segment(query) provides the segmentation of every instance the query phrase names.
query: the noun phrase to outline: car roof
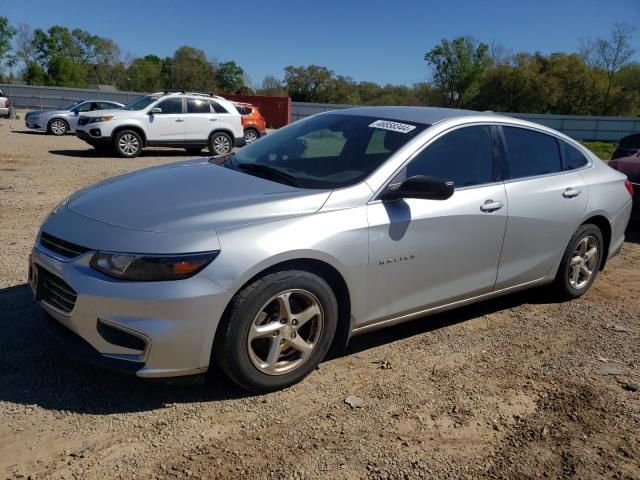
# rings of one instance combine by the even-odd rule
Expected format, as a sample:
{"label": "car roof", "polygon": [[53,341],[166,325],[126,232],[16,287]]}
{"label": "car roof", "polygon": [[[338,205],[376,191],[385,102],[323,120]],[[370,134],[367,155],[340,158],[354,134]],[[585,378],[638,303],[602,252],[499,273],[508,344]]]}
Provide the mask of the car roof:
{"label": "car roof", "polygon": [[382,106],[378,107],[357,107],[330,111],[333,113],[374,117],[427,124],[433,124],[445,120],[454,118],[474,116],[491,116],[502,117],[491,112],[480,112],[468,110],[447,108],[431,107],[391,106]]}

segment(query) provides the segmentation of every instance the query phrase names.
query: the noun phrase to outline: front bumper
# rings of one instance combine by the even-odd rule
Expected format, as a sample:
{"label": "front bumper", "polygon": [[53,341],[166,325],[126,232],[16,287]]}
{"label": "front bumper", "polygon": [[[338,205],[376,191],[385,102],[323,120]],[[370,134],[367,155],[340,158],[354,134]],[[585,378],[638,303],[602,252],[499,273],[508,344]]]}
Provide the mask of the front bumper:
{"label": "front bumper", "polygon": [[[161,378],[200,374],[208,369],[213,339],[219,320],[231,297],[228,293],[201,274],[185,280],[162,282],[125,282],[109,278],[91,269],[89,262],[93,252],[89,252],[69,261],[58,258],[38,244],[33,250],[30,259],[30,272],[40,272],[30,276],[29,283],[43,311],[40,315],[49,331],[71,351],[72,355],[93,363],[146,378]],[[70,287],[77,295],[73,306],[64,312],[39,292],[43,288],[37,277],[62,279],[63,288]],[[100,326],[106,325],[114,332],[122,332],[126,337],[138,339],[140,345],[134,348],[113,340],[113,336],[105,335]]]}
{"label": "front bumper", "polygon": [[42,121],[38,118],[26,117],[25,120],[25,126],[30,129],[40,131],[46,131],[46,128],[42,126]]}
{"label": "front bumper", "polygon": [[86,142],[95,147],[109,147],[111,144],[111,138],[107,136],[96,136],[92,135],[87,131],[80,129],[76,128],[75,135],[80,139]]}

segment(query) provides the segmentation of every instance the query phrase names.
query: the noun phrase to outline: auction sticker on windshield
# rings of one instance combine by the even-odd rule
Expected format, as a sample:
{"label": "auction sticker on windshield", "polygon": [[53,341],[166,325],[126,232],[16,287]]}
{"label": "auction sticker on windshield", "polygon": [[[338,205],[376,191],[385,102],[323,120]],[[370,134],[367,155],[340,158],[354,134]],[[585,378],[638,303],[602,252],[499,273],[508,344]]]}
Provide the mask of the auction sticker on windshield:
{"label": "auction sticker on windshield", "polygon": [[377,120],[368,126],[370,127],[383,129],[397,132],[402,133],[408,133],[415,129],[417,126],[402,123],[384,120]]}

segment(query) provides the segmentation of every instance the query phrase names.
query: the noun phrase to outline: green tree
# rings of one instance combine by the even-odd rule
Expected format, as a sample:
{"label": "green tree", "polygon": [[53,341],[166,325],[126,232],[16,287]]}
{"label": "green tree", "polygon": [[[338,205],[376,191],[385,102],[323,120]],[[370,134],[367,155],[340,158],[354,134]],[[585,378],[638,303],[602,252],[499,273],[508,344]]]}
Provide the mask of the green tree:
{"label": "green tree", "polygon": [[476,43],[471,37],[459,37],[450,41],[446,39],[425,54],[424,59],[432,70],[434,83],[442,93],[445,104],[452,106],[464,105],[468,97],[468,91],[488,64],[488,45],[484,43]]}
{"label": "green tree", "polygon": [[219,64],[215,74],[218,87],[222,92],[231,93],[239,93],[245,89],[244,77],[244,70],[233,61],[225,62]]}
{"label": "green tree", "polygon": [[148,55],[142,58],[137,58],[133,60],[131,64],[126,70],[127,80],[125,88],[133,91],[150,92],[161,91],[170,88],[169,82],[165,75],[166,69],[164,65],[164,61],[160,58],[154,55]]}
{"label": "green tree", "polygon": [[165,60],[163,67],[164,74],[169,78],[169,84],[170,88],[206,92],[214,92],[217,88],[215,77],[215,73],[212,65],[208,62],[204,51],[190,46],[182,46],[175,51],[173,57]]}
{"label": "green tree", "polygon": [[314,65],[308,66],[288,66],[284,68],[284,83],[290,96],[293,101],[308,102],[324,102],[327,98],[327,90],[335,73],[325,67]]}
{"label": "green tree", "polygon": [[9,52],[11,48],[12,39],[16,33],[16,30],[10,25],[7,17],[0,16],[0,68],[4,66],[5,61],[7,61]]}
{"label": "green tree", "polygon": [[271,75],[266,75],[262,82],[261,87],[258,91],[259,95],[276,96],[287,96],[287,91],[280,80],[275,77]]}

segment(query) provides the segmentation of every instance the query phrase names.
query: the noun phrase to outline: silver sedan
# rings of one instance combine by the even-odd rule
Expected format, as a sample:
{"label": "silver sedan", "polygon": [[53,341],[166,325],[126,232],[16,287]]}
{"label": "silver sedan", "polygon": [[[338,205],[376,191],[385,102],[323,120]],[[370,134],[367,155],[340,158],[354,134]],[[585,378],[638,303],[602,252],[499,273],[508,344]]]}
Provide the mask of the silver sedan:
{"label": "silver sedan", "polygon": [[119,109],[125,105],[117,102],[100,100],[83,100],[72,103],[58,110],[38,110],[28,112],[25,116],[25,123],[26,127],[34,130],[45,132],[58,136],[75,131],[80,113],[100,110]]}
{"label": "silver sedan", "polygon": [[550,128],[500,115],[449,109],[377,107],[333,111],[298,121],[230,155],[164,165],[107,180],[73,195],[54,210],[43,224],[30,258],[29,279],[45,325],[74,352],[90,361],[147,378],[200,379],[214,361],[239,385],[253,392],[289,387],[311,373],[332,347],[342,348],[351,336],[414,319],[424,322],[429,314],[535,286],[549,285],[549,294],[565,300],[580,297],[591,287],[598,273],[621,248],[632,205],[632,189],[625,176],[607,166],[577,142]]}

